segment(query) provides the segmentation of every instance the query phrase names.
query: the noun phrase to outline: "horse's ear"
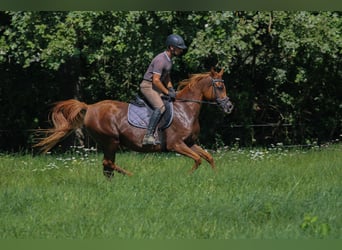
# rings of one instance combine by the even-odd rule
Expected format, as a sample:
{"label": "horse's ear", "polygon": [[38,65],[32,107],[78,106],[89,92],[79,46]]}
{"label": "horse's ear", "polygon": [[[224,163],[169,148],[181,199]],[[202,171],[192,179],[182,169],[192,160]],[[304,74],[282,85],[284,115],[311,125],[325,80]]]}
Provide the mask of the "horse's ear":
{"label": "horse's ear", "polygon": [[214,66],[213,67],[212,65],[211,70],[210,72],[212,76],[215,75],[216,72]]}
{"label": "horse's ear", "polygon": [[224,72],[224,68],[223,67],[219,73],[219,75],[221,75],[222,76]]}

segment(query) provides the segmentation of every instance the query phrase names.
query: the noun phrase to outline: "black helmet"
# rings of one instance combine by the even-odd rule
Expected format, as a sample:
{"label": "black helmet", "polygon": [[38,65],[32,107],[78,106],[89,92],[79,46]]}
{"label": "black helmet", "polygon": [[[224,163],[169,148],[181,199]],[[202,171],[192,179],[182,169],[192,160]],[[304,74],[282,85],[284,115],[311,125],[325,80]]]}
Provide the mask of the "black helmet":
{"label": "black helmet", "polygon": [[176,34],[172,34],[168,36],[166,40],[166,45],[167,47],[172,46],[182,49],[187,49],[187,46],[186,46],[182,37]]}

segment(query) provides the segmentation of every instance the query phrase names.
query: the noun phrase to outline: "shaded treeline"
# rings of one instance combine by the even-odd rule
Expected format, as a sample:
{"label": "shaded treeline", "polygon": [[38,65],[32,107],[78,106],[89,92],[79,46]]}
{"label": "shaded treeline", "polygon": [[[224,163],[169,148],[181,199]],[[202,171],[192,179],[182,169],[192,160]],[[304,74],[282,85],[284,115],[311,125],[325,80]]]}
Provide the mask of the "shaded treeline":
{"label": "shaded treeline", "polygon": [[33,138],[32,129],[49,127],[47,116],[52,103],[74,97],[90,104],[107,98],[128,101],[138,92],[138,87],[147,66],[154,55],[163,50],[166,36],[171,33],[177,33],[183,36],[189,48],[185,56],[176,59],[172,73],[175,85],[190,74],[208,71],[210,67],[225,68],[224,77],[229,96],[235,105],[234,114],[224,117],[217,107],[204,105],[201,117],[201,143],[209,147],[213,147],[238,143],[242,145],[265,144],[280,142],[290,144],[331,141],[340,137],[342,116],[341,41],[341,12],[332,12],[236,11],[208,12],[186,11],[179,12],[169,11],[99,11],[25,12],[0,12],[0,150],[31,148]]}

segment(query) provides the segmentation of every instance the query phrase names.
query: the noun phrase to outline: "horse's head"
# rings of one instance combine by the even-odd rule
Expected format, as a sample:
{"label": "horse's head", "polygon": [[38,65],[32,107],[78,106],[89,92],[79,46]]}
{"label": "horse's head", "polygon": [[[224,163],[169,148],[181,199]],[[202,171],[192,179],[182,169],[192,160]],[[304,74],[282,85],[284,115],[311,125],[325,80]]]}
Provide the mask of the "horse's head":
{"label": "horse's head", "polygon": [[225,86],[224,81],[222,77],[224,70],[222,68],[220,72],[216,72],[212,67],[210,74],[210,86],[208,90],[204,93],[204,98],[208,100],[212,100],[217,102],[218,105],[222,108],[224,112],[230,114],[232,111],[234,106],[233,105],[229,99],[227,95]]}

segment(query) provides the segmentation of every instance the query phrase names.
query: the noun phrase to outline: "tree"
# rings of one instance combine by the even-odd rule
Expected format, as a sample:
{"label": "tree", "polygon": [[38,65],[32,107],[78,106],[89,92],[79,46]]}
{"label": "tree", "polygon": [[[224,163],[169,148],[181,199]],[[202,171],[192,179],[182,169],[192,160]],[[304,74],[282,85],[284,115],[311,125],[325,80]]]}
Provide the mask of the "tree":
{"label": "tree", "polygon": [[[175,85],[190,74],[209,71],[210,67],[226,68],[224,77],[230,97],[235,104],[235,110],[232,116],[221,116],[217,108],[205,106],[202,113],[202,142],[210,146],[220,139],[224,145],[232,143],[237,136],[244,145],[281,142],[292,143],[304,143],[308,141],[325,141],[340,137],[342,115],[341,98],[341,12],[315,12],[301,11],[295,12],[273,11],[189,11],[185,12],[169,11],[90,11],[24,12],[0,12],[0,97],[1,101],[0,114],[2,141],[13,141],[11,147],[26,146],[31,139],[28,129],[47,126],[46,117],[51,103],[62,99],[75,98],[91,103],[105,99],[128,101],[137,93],[139,84],[148,64],[155,54],[165,49],[165,38],[171,33],[177,33],[183,36],[189,48],[186,54],[175,62],[172,75]],[[267,130],[248,125],[266,123],[279,124]],[[282,124],[289,125],[283,128]]]}

